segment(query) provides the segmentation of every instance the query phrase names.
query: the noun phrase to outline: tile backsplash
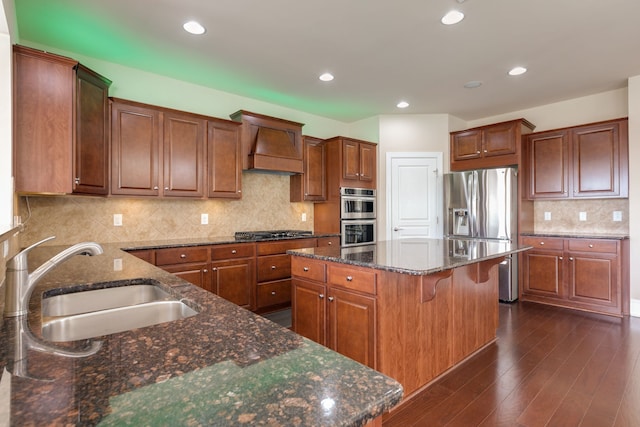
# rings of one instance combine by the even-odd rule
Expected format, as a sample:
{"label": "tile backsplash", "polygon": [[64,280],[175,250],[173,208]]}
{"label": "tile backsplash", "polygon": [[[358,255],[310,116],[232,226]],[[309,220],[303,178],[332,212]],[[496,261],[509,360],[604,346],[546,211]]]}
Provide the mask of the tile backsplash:
{"label": "tile backsplash", "polygon": [[[73,244],[81,241],[114,242],[191,238],[206,238],[210,236],[230,236],[236,231],[267,229],[290,229],[313,230],[313,203],[289,203],[289,176],[249,172],[244,172],[243,177],[243,196],[241,200],[229,200],[215,199],[201,200],[170,198],[144,198],[65,196],[39,196],[19,197],[19,212],[26,227],[20,238],[20,245],[25,246],[52,235],[57,238],[48,244]],[[114,226],[114,214],[122,214],[122,226]],[[208,214],[208,225],[201,225],[201,216],[204,212]],[[301,221],[302,213],[306,213],[306,222]],[[31,212],[29,217],[27,202]]]}
{"label": "tile backsplash", "polygon": [[[534,231],[539,232],[560,232],[629,234],[629,206],[628,199],[598,199],[596,200],[536,201],[534,205]],[[621,221],[613,221],[614,212],[619,212],[621,216]],[[580,215],[583,211],[587,219],[581,222]],[[545,211],[550,216],[550,220],[545,220]]]}

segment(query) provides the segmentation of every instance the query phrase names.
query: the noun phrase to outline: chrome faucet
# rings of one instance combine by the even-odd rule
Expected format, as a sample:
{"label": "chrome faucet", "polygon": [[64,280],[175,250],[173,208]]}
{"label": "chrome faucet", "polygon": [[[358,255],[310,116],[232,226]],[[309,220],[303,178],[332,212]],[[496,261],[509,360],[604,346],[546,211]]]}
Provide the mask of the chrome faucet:
{"label": "chrome faucet", "polygon": [[5,293],[5,302],[4,317],[14,317],[27,314],[28,310],[28,302],[35,286],[42,277],[57,266],[72,257],[76,255],[84,254],[89,255],[98,255],[103,253],[102,247],[98,244],[94,242],[87,242],[79,243],[70,247],[59,253],[44,263],[29,275],[27,255],[32,249],[41,244],[55,238],[55,236],[51,236],[28,247],[7,261],[6,268]]}

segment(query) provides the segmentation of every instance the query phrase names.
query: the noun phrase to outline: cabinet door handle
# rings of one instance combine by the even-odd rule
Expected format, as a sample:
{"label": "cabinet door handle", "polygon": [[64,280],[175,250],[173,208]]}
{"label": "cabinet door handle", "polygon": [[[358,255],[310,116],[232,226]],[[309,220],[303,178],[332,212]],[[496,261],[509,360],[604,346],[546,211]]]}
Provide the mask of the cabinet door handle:
{"label": "cabinet door handle", "polygon": [[543,240],[541,243],[540,241],[540,245],[543,246],[545,244]]}
{"label": "cabinet door handle", "polygon": [[169,187],[165,187],[164,190],[167,191],[169,190]]}
{"label": "cabinet door handle", "polygon": [[180,258],[184,259],[188,256],[186,254],[182,254],[181,253]]}
{"label": "cabinet door handle", "polygon": [[275,270],[276,268],[275,264],[274,266],[273,264],[271,267],[272,270]]}
{"label": "cabinet door handle", "polygon": [[319,299],[323,299],[324,298],[324,294],[319,294]]}
{"label": "cabinet door handle", "polygon": [[214,271],[214,272],[218,270],[218,269],[214,267],[213,269],[212,267],[212,271]]}
{"label": "cabinet door handle", "polygon": [[309,267],[303,267],[303,271],[306,272],[310,271],[309,270]]}
{"label": "cabinet door handle", "polygon": [[561,256],[560,255],[559,260],[563,260],[563,257]]}
{"label": "cabinet door handle", "polygon": [[353,277],[351,276],[347,276],[346,279],[349,283],[350,282],[353,280]]}
{"label": "cabinet door handle", "polygon": [[485,149],[484,152],[485,153],[487,153],[489,151]]}
{"label": "cabinet door handle", "polygon": [[158,186],[154,186],[153,189],[153,190],[157,190],[160,188]]}
{"label": "cabinet door handle", "polygon": [[236,251],[235,249],[231,251],[232,254],[236,254],[237,253],[237,249]]}
{"label": "cabinet door handle", "polygon": [[80,184],[80,178],[76,177],[74,180],[76,185]]}
{"label": "cabinet door handle", "polygon": [[328,297],[328,299],[331,303],[332,302],[334,301],[334,297]]}
{"label": "cabinet door handle", "polygon": [[572,261],[575,259],[573,257],[569,257],[569,260]]}
{"label": "cabinet door handle", "polygon": [[329,241],[328,244],[328,246],[331,246],[333,242]]}
{"label": "cabinet door handle", "polygon": [[203,273],[207,273],[208,271],[209,270],[205,269],[204,268]]}
{"label": "cabinet door handle", "polygon": [[593,244],[589,244],[589,248],[593,248]]}
{"label": "cabinet door handle", "polygon": [[276,295],[276,291],[271,291],[271,295]]}
{"label": "cabinet door handle", "polygon": [[476,154],[480,154],[481,153],[478,149],[478,151],[476,151]]}

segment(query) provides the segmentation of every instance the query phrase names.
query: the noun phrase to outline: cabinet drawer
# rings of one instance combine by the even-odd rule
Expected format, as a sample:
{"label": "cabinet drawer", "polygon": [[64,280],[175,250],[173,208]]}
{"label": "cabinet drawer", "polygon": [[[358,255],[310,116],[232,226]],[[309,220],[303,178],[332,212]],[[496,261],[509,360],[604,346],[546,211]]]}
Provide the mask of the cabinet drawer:
{"label": "cabinet drawer", "polygon": [[160,249],[156,250],[156,265],[160,266],[163,265],[167,265],[208,261],[209,257],[208,247],[185,247],[181,248]]}
{"label": "cabinet drawer", "polygon": [[287,278],[291,276],[291,266],[290,255],[283,254],[285,255],[276,255],[257,257],[257,281],[262,282]]}
{"label": "cabinet drawer", "polygon": [[257,254],[260,255],[284,254],[287,250],[312,247],[316,247],[317,243],[317,238],[310,238],[308,239],[299,239],[283,240],[267,242],[259,242],[257,245]]}
{"label": "cabinet drawer", "polygon": [[230,259],[252,257],[255,255],[255,244],[246,243],[244,244],[220,245],[211,247],[211,260],[217,260]]}
{"label": "cabinet drawer", "polygon": [[320,247],[332,246],[333,247],[339,247],[340,245],[340,237],[338,236],[335,236],[331,237],[326,237],[318,238],[317,241],[317,246]]}
{"label": "cabinet drawer", "polygon": [[524,245],[531,246],[537,249],[564,250],[563,249],[564,240],[560,238],[536,237],[529,236],[522,239]]}
{"label": "cabinet drawer", "polygon": [[617,241],[610,240],[594,239],[569,239],[569,250],[572,251],[594,252],[607,253],[617,253],[618,246]]}
{"label": "cabinet drawer", "polygon": [[291,261],[291,275],[320,282],[326,282],[326,264],[323,262],[301,257],[293,257]]}
{"label": "cabinet drawer", "polygon": [[353,267],[343,267],[330,264],[327,269],[328,281],[331,285],[338,286],[345,288],[376,295],[376,275],[375,271],[367,270],[360,270]]}
{"label": "cabinet drawer", "polygon": [[288,279],[257,285],[257,308],[262,308],[278,304],[283,304],[291,302],[291,280]]}

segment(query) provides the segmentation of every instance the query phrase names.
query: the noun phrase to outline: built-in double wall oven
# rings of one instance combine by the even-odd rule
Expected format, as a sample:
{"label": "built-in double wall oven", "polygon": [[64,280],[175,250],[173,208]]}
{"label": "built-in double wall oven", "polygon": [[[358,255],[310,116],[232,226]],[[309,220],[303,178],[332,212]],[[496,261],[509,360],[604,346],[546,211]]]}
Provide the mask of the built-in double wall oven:
{"label": "built-in double wall oven", "polygon": [[340,191],[341,195],[340,213],[341,215],[341,246],[353,246],[371,244],[376,241],[376,190],[370,189],[352,188],[342,187]]}

